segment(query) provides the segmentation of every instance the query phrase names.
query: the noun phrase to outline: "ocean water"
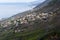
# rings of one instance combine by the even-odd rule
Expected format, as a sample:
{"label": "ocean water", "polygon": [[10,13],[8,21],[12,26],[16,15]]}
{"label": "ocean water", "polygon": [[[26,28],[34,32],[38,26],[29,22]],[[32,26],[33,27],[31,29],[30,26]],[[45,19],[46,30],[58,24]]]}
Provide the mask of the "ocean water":
{"label": "ocean water", "polygon": [[16,3],[0,3],[0,19],[3,18],[7,18],[12,16],[18,13],[19,13],[29,10],[33,8],[44,1],[46,0],[38,0],[33,2],[28,3],[30,2],[26,3],[18,3],[20,2]]}
{"label": "ocean water", "polygon": [[18,13],[20,13],[31,9],[35,7],[35,5],[31,5],[30,3],[0,3],[0,18],[5,18],[10,17]]}

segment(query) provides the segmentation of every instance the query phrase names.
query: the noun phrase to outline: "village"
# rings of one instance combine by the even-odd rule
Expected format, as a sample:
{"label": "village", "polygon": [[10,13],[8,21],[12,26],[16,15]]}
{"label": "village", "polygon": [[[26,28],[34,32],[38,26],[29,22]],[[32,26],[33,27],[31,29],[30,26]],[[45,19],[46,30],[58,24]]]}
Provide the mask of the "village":
{"label": "village", "polygon": [[[5,28],[9,28],[11,25],[15,25],[17,27],[21,24],[24,25],[24,24],[27,25],[33,25],[35,23],[32,21],[38,20],[47,22],[49,18],[52,18],[54,14],[55,13],[50,12],[52,13],[45,13],[33,14],[28,14],[25,16],[19,16],[15,18],[13,18],[10,20],[5,21],[0,24],[1,26],[1,27]],[[14,31],[17,32],[17,30]],[[19,29],[18,31],[20,31]],[[29,23],[30,22],[32,23]],[[18,28],[16,28],[16,29],[17,29]]]}
{"label": "village", "polygon": [[[7,26],[13,24],[11,23],[18,25],[18,21],[20,21],[20,24],[26,23],[27,25],[29,21],[33,21],[37,19],[43,20],[53,16],[53,15],[52,11],[49,15],[49,13],[45,13],[33,14],[28,14],[25,16],[20,16],[15,18],[17,19],[13,18],[10,20],[5,21],[1,23],[1,26],[4,27],[9,27]],[[12,21],[13,21],[13,22],[12,23]]]}

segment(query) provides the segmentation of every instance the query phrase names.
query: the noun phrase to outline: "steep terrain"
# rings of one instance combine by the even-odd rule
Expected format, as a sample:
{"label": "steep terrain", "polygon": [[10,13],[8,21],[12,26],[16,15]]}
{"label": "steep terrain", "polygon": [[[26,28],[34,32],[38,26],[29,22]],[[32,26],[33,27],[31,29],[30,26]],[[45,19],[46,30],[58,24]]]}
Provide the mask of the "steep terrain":
{"label": "steep terrain", "polygon": [[[9,28],[7,27],[7,28],[2,28],[3,31],[0,32],[1,34],[0,34],[0,40],[39,40],[45,38],[45,35],[50,34],[50,33],[57,32],[58,31],[58,33],[60,33],[60,31],[58,31],[58,30],[60,30],[60,0],[53,0],[52,2],[51,0],[47,0],[41,4],[40,4],[32,10],[27,11],[20,14],[17,14],[18,15],[12,16],[11,18],[13,17],[13,18],[17,16],[21,16],[21,15],[25,16],[26,14],[30,14],[30,13],[33,14],[34,13],[38,14],[38,13],[50,13],[50,12],[53,12],[54,16],[52,17],[52,20],[49,19],[46,23],[45,21],[35,20],[35,21],[33,21],[34,23],[33,25],[29,25],[29,26],[25,27],[26,25],[25,24],[21,25],[20,23],[18,27],[20,29],[22,28],[22,29],[27,29],[28,30],[22,31],[22,32],[18,32],[16,33],[14,31],[16,27],[15,27],[15,25],[12,24],[12,25],[11,24]],[[7,31],[4,31],[4,29],[7,29]],[[31,23],[31,22],[28,22]],[[10,27],[12,27],[10,28]],[[59,29],[57,30],[57,29]],[[13,22],[13,21],[12,22]],[[0,29],[1,30],[1,29]]]}

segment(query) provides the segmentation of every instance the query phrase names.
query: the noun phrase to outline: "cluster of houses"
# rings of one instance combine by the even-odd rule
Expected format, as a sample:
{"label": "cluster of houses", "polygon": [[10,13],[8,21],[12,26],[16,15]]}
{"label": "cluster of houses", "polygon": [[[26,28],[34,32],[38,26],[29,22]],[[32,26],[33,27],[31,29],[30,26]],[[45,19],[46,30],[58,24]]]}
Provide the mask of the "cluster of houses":
{"label": "cluster of houses", "polygon": [[32,14],[28,14],[24,16],[19,16],[16,18],[11,18],[11,20],[8,20],[1,23],[0,24],[2,27],[8,27],[9,25],[16,24],[16,26],[18,26],[18,22],[20,22],[20,24],[24,24],[22,23],[28,24],[29,21],[33,21],[37,19],[44,20],[42,19],[47,19],[48,17],[52,17],[53,15],[52,11],[51,13],[42,13],[36,14],[38,13]]}

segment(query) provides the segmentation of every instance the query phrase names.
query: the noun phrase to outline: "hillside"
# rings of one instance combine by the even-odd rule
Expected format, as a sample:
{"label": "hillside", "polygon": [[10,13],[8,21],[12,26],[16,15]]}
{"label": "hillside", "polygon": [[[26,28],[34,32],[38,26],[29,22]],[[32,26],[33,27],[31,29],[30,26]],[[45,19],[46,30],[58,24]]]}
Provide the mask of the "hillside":
{"label": "hillside", "polygon": [[[0,28],[0,34],[1,32],[0,36],[0,40],[45,40],[45,38],[50,36],[49,35],[53,34],[54,32],[58,34],[60,38],[60,30],[59,32],[60,28],[60,0],[47,0],[41,4],[38,4],[34,9],[26,11],[27,12],[20,13],[9,18],[1,22],[2,24],[3,22],[2,26],[3,24],[4,26],[3,28],[0,24],[1,27]],[[8,21],[12,23],[11,24],[7,26],[5,26],[4,23],[5,25],[7,21],[8,23]],[[22,20],[23,17],[24,21],[22,21],[25,23],[21,23],[23,22],[21,21],[18,20]],[[32,17],[31,18],[31,19],[28,18]],[[28,15],[29,17],[27,17]],[[31,15],[32,16],[30,16],[30,15]],[[21,16],[22,16],[22,17],[21,18]],[[12,20],[12,18],[13,18],[13,19]],[[46,36],[46,37],[45,37],[45,36]]]}

